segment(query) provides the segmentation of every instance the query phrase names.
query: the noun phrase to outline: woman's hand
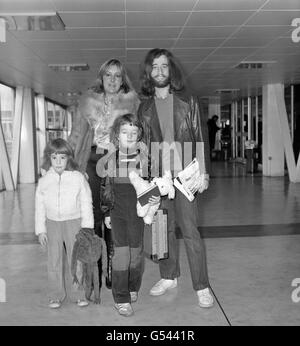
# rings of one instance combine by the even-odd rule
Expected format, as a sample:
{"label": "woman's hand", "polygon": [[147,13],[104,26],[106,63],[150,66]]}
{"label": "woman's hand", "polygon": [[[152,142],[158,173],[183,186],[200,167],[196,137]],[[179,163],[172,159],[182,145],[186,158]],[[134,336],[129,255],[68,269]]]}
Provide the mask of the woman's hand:
{"label": "woman's hand", "polygon": [[44,250],[45,249],[46,249],[48,242],[47,233],[42,233],[38,235],[38,238],[39,242]]}
{"label": "woman's hand", "polygon": [[104,222],[105,226],[109,229],[111,229],[111,217],[110,216],[106,216],[104,220]]}
{"label": "woman's hand", "polygon": [[148,201],[148,202],[150,205],[151,206],[155,205],[159,203],[160,203],[161,197],[159,196],[151,196]]}

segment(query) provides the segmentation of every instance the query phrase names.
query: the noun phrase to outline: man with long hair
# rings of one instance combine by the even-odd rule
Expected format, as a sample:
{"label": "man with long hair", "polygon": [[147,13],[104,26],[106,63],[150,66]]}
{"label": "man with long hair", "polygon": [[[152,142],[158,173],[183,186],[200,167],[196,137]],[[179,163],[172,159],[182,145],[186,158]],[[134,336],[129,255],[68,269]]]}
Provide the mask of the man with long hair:
{"label": "man with long hair", "polygon": [[[141,89],[144,99],[140,105],[138,112],[138,116],[143,124],[146,142],[151,154],[155,156],[153,148],[167,143],[166,147],[174,145],[174,157],[166,157],[166,153],[163,149],[159,151],[160,175],[163,170],[162,166],[169,162],[169,166],[174,175],[188,163],[187,156],[196,157],[202,162],[202,179],[195,180],[190,189],[196,197],[191,203],[178,189],[174,200],[169,200],[162,197],[162,207],[168,210],[168,242],[169,254],[168,258],[159,261],[161,279],[150,289],[150,295],[159,296],[176,287],[180,273],[178,253],[178,244],[175,232],[175,224],[180,227],[186,248],[194,290],[197,292],[198,302],[201,307],[212,307],[213,299],[209,289],[209,283],[204,242],[197,227],[199,223],[198,218],[199,214],[198,210],[202,192],[208,188],[209,180],[208,174],[210,165],[208,135],[206,122],[196,99],[192,96],[184,93],[184,85],[180,67],[172,53],[165,49],[156,48],[149,51],[145,57]],[[181,158],[181,168],[175,165],[175,155]],[[202,152],[196,150],[205,147]],[[166,152],[170,156],[170,151]]]}

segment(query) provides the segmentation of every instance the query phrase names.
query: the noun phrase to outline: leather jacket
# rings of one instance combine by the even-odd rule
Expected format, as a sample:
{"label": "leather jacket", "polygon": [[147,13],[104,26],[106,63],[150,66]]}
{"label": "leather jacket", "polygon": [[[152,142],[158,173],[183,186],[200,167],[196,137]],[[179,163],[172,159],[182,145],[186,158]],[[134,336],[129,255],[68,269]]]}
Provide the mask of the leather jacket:
{"label": "leather jacket", "polygon": [[[201,141],[204,145],[204,160],[202,159],[204,172],[209,174],[210,170],[210,158],[208,134],[207,124],[207,120],[202,110],[200,110],[200,105],[194,96],[189,96],[173,93],[173,110],[174,132],[174,141],[180,143],[183,150],[184,144],[188,142],[192,143],[192,157],[194,158],[196,154],[196,143]],[[161,143],[163,140],[155,103],[154,97],[151,97],[141,102],[138,112],[138,116],[143,125],[145,131],[144,136],[148,148],[151,148],[151,143],[156,142]],[[184,155],[182,157],[184,163]],[[185,154],[182,150],[182,155]]]}

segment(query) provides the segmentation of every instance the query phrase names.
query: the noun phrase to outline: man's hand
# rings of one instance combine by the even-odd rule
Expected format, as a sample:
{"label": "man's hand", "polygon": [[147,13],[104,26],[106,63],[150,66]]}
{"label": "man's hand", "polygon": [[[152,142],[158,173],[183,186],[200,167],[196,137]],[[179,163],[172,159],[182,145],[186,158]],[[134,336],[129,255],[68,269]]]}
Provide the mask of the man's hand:
{"label": "man's hand", "polygon": [[47,233],[40,233],[38,236],[39,243],[40,243],[43,249],[46,249],[48,242]]}
{"label": "man's hand", "polygon": [[188,187],[190,191],[194,194],[198,191],[200,193],[201,193],[207,189],[209,185],[209,175],[207,174],[203,174],[198,176]]}
{"label": "man's hand", "polygon": [[105,226],[109,229],[111,229],[111,217],[110,216],[106,216],[104,220],[104,222]]}
{"label": "man's hand", "polygon": [[198,189],[198,192],[201,193],[206,190],[209,186],[209,179],[208,175],[205,174],[203,179]]}

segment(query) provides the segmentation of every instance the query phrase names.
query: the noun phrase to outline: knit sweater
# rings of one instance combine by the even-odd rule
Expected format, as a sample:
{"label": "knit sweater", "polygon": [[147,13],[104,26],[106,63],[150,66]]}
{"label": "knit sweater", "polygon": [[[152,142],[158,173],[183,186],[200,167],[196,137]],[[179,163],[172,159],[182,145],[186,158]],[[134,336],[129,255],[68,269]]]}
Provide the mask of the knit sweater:
{"label": "knit sweater", "polygon": [[81,228],[94,228],[94,223],[92,201],[91,191],[88,183],[83,174],[77,171],[65,171],[60,175],[51,167],[44,176],[40,178],[36,192],[35,207],[35,231],[36,235],[46,232],[46,218],[55,221],[63,221],[81,218]]}

